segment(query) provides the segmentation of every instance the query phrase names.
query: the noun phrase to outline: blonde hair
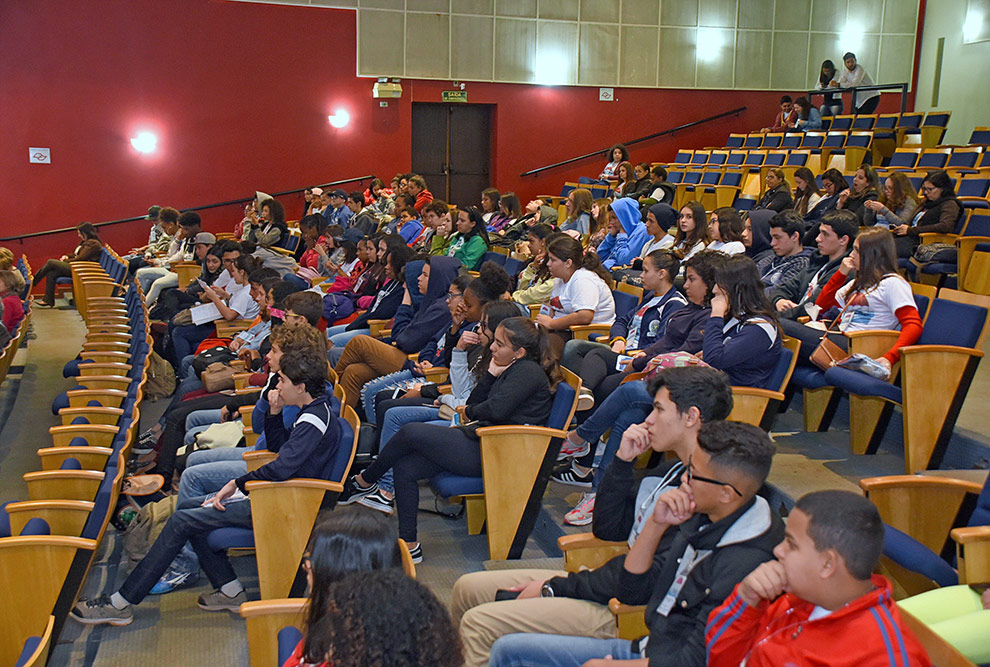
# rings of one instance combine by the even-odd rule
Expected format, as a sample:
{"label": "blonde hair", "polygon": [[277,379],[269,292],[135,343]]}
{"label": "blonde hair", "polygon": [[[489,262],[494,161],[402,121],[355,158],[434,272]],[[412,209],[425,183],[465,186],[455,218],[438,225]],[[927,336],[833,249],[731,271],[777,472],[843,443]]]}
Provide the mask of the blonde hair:
{"label": "blonde hair", "polygon": [[14,263],[14,254],[9,248],[0,246],[0,270],[6,270],[11,268]]}

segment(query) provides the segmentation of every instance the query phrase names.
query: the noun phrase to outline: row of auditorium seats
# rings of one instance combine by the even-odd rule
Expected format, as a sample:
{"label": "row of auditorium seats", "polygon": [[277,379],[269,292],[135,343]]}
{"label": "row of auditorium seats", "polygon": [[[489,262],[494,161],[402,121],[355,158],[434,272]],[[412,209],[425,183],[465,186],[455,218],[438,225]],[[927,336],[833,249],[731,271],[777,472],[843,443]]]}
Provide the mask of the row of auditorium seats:
{"label": "row of auditorium seats", "polygon": [[24,341],[30,326],[32,302],[30,292],[33,282],[33,274],[26,256],[22,256],[16,264],[16,269],[23,275],[25,286],[20,295],[24,309],[24,316],[15,331],[10,332],[11,337],[6,346],[0,349],[0,384],[6,379],[17,353]]}

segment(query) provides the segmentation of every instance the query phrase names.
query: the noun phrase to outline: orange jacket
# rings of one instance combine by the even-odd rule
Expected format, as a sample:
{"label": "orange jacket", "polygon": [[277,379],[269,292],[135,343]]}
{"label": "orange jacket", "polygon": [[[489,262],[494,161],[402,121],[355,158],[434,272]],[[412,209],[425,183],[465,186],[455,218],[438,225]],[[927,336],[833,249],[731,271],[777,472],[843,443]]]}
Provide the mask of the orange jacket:
{"label": "orange jacket", "polygon": [[745,665],[749,667],[792,665],[828,665],[832,667],[902,667],[931,665],[926,653],[917,640],[901,623],[889,582],[881,575],[873,575],[874,590],[828,616],[808,621],[815,605],[786,593],[773,602],[762,601],[757,607],[748,606],[738,595],[738,587],[709,617],[706,629],[706,647],[709,667]]}

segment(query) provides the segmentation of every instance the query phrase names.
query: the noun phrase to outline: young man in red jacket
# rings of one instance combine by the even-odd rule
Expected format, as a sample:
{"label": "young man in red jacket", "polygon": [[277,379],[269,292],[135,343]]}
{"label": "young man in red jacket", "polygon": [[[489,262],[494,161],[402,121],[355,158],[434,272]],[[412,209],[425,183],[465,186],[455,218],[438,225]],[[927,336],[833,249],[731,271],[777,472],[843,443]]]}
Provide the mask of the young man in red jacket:
{"label": "young man in red jacket", "polygon": [[829,490],[810,493],[799,499],[788,519],[784,541],[774,549],[775,560],[763,563],[737,585],[732,595],[710,614],[705,636],[709,666],[809,665],[814,664],[905,667],[931,664],[924,649],[907,629],[902,627],[890,583],[880,575],[870,576],[882,553],[884,528],[877,509],[869,500],[850,491]]}

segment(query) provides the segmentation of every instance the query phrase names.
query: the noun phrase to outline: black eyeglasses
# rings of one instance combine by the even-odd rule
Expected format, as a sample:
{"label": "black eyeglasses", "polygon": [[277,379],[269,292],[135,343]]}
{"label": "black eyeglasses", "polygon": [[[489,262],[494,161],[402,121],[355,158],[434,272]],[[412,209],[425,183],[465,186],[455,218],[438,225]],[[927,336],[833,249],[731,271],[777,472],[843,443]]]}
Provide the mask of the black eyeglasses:
{"label": "black eyeglasses", "polygon": [[453,299],[458,298],[463,296],[463,294],[462,293],[452,292],[448,292],[447,298],[449,299]]}
{"label": "black eyeglasses", "polygon": [[692,463],[692,458],[690,455],[687,466],[688,482],[689,484],[695,480],[704,482],[716,485],[727,486],[733,490],[738,495],[742,497],[743,495],[735,486],[730,483],[698,475],[694,473],[694,469]]}

